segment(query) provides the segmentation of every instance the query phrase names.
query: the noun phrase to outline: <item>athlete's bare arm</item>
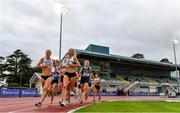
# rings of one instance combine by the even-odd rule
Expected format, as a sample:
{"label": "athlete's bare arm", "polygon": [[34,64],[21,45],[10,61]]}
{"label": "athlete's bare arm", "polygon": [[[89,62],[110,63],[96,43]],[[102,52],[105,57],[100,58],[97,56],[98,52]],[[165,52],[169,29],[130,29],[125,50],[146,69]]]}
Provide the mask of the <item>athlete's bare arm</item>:
{"label": "athlete's bare arm", "polygon": [[82,67],[79,72],[79,77],[83,76],[82,75]]}
{"label": "athlete's bare arm", "polygon": [[92,73],[92,69],[90,72],[90,79],[92,79],[93,74]]}
{"label": "athlete's bare arm", "polygon": [[69,66],[74,67],[80,67],[81,66],[77,58],[78,57],[74,57],[74,60],[75,64],[68,64]]}
{"label": "athlete's bare arm", "polygon": [[99,77],[99,83],[101,86],[101,79]]}
{"label": "athlete's bare arm", "polygon": [[48,66],[46,65],[42,65],[43,63],[44,58],[41,58],[37,65],[38,68],[44,68]]}
{"label": "athlete's bare arm", "polygon": [[59,74],[57,75],[60,77],[64,75],[65,71],[64,69],[63,71],[63,64],[62,61],[59,65],[59,67],[56,67],[57,70]]}
{"label": "athlete's bare arm", "polygon": [[51,60],[53,61],[53,66],[55,70],[57,67],[58,67],[56,61],[55,60]]}

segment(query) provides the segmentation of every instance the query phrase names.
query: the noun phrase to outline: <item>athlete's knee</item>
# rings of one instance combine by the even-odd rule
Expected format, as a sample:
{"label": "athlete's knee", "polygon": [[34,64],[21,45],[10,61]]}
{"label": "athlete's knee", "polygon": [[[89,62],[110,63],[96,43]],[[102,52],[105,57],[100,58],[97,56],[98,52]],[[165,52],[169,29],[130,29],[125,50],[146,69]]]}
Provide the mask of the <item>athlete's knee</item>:
{"label": "athlete's knee", "polygon": [[47,92],[48,90],[48,88],[42,88],[44,89],[42,90]]}
{"label": "athlete's knee", "polygon": [[87,89],[84,89],[83,92],[87,92]]}
{"label": "athlete's knee", "polygon": [[66,89],[68,88],[68,85],[62,85],[64,86],[61,88]]}
{"label": "athlete's knee", "polygon": [[75,90],[74,87],[71,87],[70,90],[73,91]]}

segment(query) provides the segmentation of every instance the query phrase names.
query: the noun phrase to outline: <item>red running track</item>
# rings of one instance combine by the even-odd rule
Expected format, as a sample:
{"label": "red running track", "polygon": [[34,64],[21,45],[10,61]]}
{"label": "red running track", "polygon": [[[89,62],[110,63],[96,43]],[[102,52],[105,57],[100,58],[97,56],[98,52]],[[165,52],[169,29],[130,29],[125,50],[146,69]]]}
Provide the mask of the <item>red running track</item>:
{"label": "red running track", "polygon": [[[50,100],[49,96],[48,99],[47,97],[41,108],[36,108],[34,105],[35,102],[38,102],[39,98],[35,97],[28,97],[26,98],[0,98],[0,112],[14,112],[12,113],[19,112],[37,112],[35,113],[44,112],[67,112],[76,108],[81,107],[85,105],[93,103],[92,102],[92,97],[89,97],[87,103],[86,103],[82,105],[79,104],[78,100],[77,100],[72,97],[71,97],[72,102],[71,104],[64,107],[59,106],[58,102],[59,98],[60,97],[55,97],[54,102],[52,105],[49,104]],[[102,97],[102,101],[105,100],[148,100],[160,100],[161,98],[157,96],[138,96],[140,97],[134,96],[129,97],[127,96],[104,96]]]}

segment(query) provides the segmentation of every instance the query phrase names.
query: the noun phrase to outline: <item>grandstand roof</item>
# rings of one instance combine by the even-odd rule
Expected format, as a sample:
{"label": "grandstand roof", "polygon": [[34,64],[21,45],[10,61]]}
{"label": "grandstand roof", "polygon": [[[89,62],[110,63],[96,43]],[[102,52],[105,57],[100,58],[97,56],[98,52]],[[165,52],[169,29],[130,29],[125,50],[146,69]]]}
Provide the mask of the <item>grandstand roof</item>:
{"label": "grandstand roof", "polygon": [[[165,63],[159,61],[155,61],[143,59],[138,59],[130,57],[123,56],[110,54],[105,54],[96,52],[88,51],[84,50],[76,49],[77,54],[89,55],[90,56],[101,57],[105,58],[112,59],[119,61],[127,61],[137,63],[141,63],[145,64],[162,66],[164,67],[175,68],[175,64]],[[178,65],[178,69],[180,69],[180,65]]]}

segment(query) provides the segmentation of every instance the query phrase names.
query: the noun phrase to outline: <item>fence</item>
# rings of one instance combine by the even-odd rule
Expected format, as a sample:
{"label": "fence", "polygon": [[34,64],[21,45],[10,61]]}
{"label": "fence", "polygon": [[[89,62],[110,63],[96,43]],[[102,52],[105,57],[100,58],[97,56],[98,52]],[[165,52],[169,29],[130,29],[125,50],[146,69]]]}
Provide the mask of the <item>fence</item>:
{"label": "fence", "polygon": [[38,92],[36,88],[7,88],[4,87],[0,88],[0,97],[34,97],[38,96]]}

